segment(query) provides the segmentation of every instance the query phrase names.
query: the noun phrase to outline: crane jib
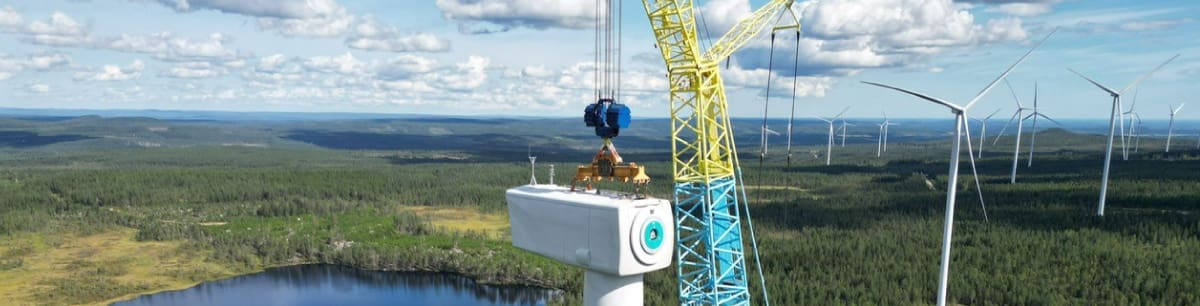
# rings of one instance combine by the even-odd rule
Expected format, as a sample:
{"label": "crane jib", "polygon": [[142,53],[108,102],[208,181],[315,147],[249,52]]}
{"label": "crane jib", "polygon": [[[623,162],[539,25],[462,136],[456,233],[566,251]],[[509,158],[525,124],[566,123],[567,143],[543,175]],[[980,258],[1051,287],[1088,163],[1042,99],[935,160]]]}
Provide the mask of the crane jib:
{"label": "crane jib", "polygon": [[[675,226],[678,232],[676,243],[678,287],[681,305],[750,305],[749,285],[742,231],[741,201],[746,197],[738,169],[737,153],[727,107],[725,88],[720,75],[719,63],[750,42],[764,30],[781,20],[784,13],[790,13],[794,24],[773,28],[800,31],[799,16],[792,8],[795,0],[772,0],[741,21],[704,53],[700,49],[694,2],[687,0],[642,0],[659,50],[667,68],[670,87],[672,166],[675,183]],[[748,225],[754,260],[758,261],[752,226]],[[763,285],[764,305],[771,305]],[[758,278],[763,280],[760,264]],[[747,209],[746,222],[751,223]]]}

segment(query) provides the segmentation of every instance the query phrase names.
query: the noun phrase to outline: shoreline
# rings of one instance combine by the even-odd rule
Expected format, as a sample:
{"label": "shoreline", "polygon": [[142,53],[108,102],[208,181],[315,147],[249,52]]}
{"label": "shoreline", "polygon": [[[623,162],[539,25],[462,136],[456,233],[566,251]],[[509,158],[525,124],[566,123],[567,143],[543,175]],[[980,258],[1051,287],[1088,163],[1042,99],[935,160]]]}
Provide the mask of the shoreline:
{"label": "shoreline", "polygon": [[518,286],[528,287],[552,291],[554,297],[560,297],[564,294],[565,290],[557,288],[550,288],[538,285],[522,283],[500,283],[482,282],[477,277],[457,272],[426,270],[398,270],[378,269],[380,270],[369,269],[348,265],[314,262],[305,262],[303,263],[297,263],[264,267],[243,273],[239,273],[217,278],[198,281],[185,286],[172,287],[137,293],[132,293],[119,297],[100,302],[92,305],[112,305],[121,302],[130,301],[145,296],[174,291],[182,291],[187,290],[208,282],[215,282],[264,272],[270,269],[310,265],[327,265],[345,267],[370,272],[422,273],[427,273],[448,274],[470,280],[478,285],[495,287]]}

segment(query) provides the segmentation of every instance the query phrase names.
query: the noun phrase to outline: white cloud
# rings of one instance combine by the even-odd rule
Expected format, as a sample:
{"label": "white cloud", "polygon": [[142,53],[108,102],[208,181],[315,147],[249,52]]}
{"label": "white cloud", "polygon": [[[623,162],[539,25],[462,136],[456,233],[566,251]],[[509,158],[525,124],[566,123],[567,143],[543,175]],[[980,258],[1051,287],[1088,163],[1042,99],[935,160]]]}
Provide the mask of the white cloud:
{"label": "white cloud", "polygon": [[521,74],[522,76],[534,78],[545,78],[550,77],[555,75],[555,73],[543,65],[539,65],[537,66],[528,66],[521,70]]}
{"label": "white cloud", "polygon": [[342,8],[335,0],[157,0],[162,4],[173,8],[178,11],[185,12],[201,9],[207,9],[219,11],[226,13],[237,14],[258,17],[285,18],[307,19],[332,15]]}
{"label": "white cloud", "polygon": [[181,12],[189,12],[197,10],[213,10],[225,13],[256,17],[259,28],[263,30],[274,30],[286,36],[331,37],[342,35],[354,22],[355,16],[348,14],[346,8],[342,6],[335,0],[157,0],[157,2]]}
{"label": "white cloud", "polygon": [[32,83],[34,84],[29,84],[26,86],[26,90],[31,93],[38,93],[38,94],[50,92],[51,88],[49,85],[45,84],[37,83]]}
{"label": "white cloud", "polygon": [[[513,28],[523,27],[536,29],[561,28],[581,29],[593,27],[595,23],[596,10],[594,1],[588,0],[568,0],[556,1],[534,0],[437,0],[436,5],[442,11],[444,18],[458,22],[460,31],[466,33],[485,33],[509,30]],[[481,24],[499,26],[493,29],[479,28]]]}
{"label": "white cloud", "polygon": [[43,71],[58,67],[69,65],[72,59],[68,56],[63,54],[54,53],[52,54],[37,54],[30,56],[27,66],[33,69]]}
{"label": "white cloud", "polygon": [[24,70],[25,64],[21,61],[3,54],[0,54],[0,80],[7,80],[13,77]]}
{"label": "white cloud", "polygon": [[215,65],[208,62],[190,62],[176,65],[164,73],[164,76],[174,78],[189,78],[193,79],[200,78],[210,78],[222,76],[228,74],[228,69],[224,67]]}
{"label": "white cloud", "polygon": [[259,18],[257,22],[260,29],[267,30],[275,30],[286,36],[327,37],[333,37],[343,35],[356,19],[354,15],[348,14],[344,8],[338,7],[333,13],[325,15],[309,18],[275,18],[271,17]]}
{"label": "white cloud", "polygon": [[1145,21],[1140,21],[1126,22],[1119,24],[1119,29],[1126,31],[1154,31],[1170,29],[1183,24],[1194,22],[1196,20],[1189,18],[1184,18],[1180,19],[1155,20]]}
{"label": "white cloud", "polygon": [[200,40],[185,38],[179,38],[167,32],[148,35],[133,35],[123,34],[104,43],[104,47],[114,50],[125,52],[149,54],[158,59],[168,61],[201,61],[232,60],[237,57],[237,52],[227,47],[226,43],[231,40],[226,35],[219,33],[210,34],[207,39]]}
{"label": "white cloud", "polygon": [[69,65],[71,62],[71,58],[63,54],[53,53],[37,53],[28,56],[26,59],[22,59],[3,54],[0,54],[0,80],[6,80],[13,77],[27,69],[31,69],[39,71],[46,71],[55,68]]}
{"label": "white cloud", "polygon": [[132,64],[123,68],[115,65],[104,65],[100,70],[93,72],[77,72],[74,76],[75,80],[80,81],[122,81],[140,78],[141,74],[145,67],[141,60],[134,60]]}
{"label": "white cloud", "polygon": [[[977,23],[975,16],[965,9],[965,5],[946,0],[827,0],[801,4],[802,20],[805,29],[799,43],[799,61],[796,73],[803,76],[841,76],[854,74],[864,69],[908,66],[918,64],[944,52],[986,44],[1022,41],[1030,36],[1019,18],[1004,18],[992,19],[983,24]],[[734,63],[741,68],[750,70],[767,69],[769,59],[769,41],[765,37],[756,41],[734,56]],[[742,16],[750,13],[747,0],[715,0],[706,6],[715,9],[705,14],[711,20],[725,20],[716,13],[732,16]],[[791,52],[775,52],[774,71],[784,76],[791,76],[795,54]],[[776,41],[777,51],[795,48],[793,36],[785,35]]]}
{"label": "white cloud", "polygon": [[285,83],[296,82],[305,79],[305,71],[297,59],[289,58],[281,54],[274,54],[260,58],[258,63],[252,71],[248,72],[244,75],[246,79],[250,81],[250,86],[275,88]]}
{"label": "white cloud", "polygon": [[428,58],[412,55],[405,54],[390,59],[375,65],[375,73],[377,78],[384,80],[401,80],[413,78],[415,76],[431,72],[436,68],[437,61]]}
{"label": "white cloud", "polygon": [[378,51],[401,52],[444,52],[450,49],[450,41],[428,33],[418,33],[406,34],[394,27],[385,25],[372,18],[368,18],[362,22],[358,23],[351,34],[346,40],[346,45],[351,48]]}
{"label": "white cloud", "polygon": [[277,72],[281,71],[284,67],[288,60],[284,55],[280,54],[275,54],[267,56],[261,58],[258,66],[257,64],[256,70],[262,72]]}
{"label": "white cloud", "polygon": [[1052,3],[1006,3],[997,5],[986,10],[990,12],[998,12],[1010,15],[1024,17],[1030,17],[1044,15],[1050,13],[1052,10]]}
{"label": "white cloud", "polygon": [[43,45],[60,46],[78,46],[87,44],[92,41],[89,26],[80,23],[71,17],[61,12],[56,11],[50,15],[50,20],[37,20],[32,22],[25,27],[22,32],[27,35],[26,39],[31,43]]}
{"label": "white cloud", "polygon": [[368,73],[367,65],[363,62],[355,58],[351,53],[348,52],[342,55],[333,57],[325,56],[318,56],[309,58],[304,62],[304,66],[311,70],[323,72],[333,72],[345,75],[360,75]]}
{"label": "white cloud", "polygon": [[6,6],[2,9],[0,9],[0,29],[9,30],[14,30],[19,28],[24,24],[24,20],[22,15],[17,12],[10,6]]}
{"label": "white cloud", "polygon": [[752,10],[749,1],[745,0],[711,0],[700,7],[704,18],[703,24],[697,24],[698,30],[702,32],[707,32],[717,37],[734,27],[738,21],[752,14]]}
{"label": "white cloud", "polygon": [[478,88],[484,84],[488,79],[487,70],[490,65],[490,60],[485,57],[471,55],[466,62],[456,64],[456,69],[439,76],[438,79],[438,85],[451,90],[470,90]]}

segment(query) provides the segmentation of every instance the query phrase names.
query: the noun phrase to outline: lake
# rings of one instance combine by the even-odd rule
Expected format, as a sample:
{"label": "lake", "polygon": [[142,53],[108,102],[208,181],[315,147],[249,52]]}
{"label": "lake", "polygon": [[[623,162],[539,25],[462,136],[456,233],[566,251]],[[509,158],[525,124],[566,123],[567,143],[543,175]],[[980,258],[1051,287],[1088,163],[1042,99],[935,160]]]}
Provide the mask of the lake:
{"label": "lake", "polygon": [[269,269],[264,272],[204,283],[184,290],[157,293],[113,304],[118,306],[167,305],[249,305],[261,306],[284,305],[444,305],[465,306],[488,305],[545,305],[548,298],[557,295],[556,291],[522,286],[497,286],[481,285],[468,278],[444,273],[425,273],[368,271],[332,265],[302,265]]}

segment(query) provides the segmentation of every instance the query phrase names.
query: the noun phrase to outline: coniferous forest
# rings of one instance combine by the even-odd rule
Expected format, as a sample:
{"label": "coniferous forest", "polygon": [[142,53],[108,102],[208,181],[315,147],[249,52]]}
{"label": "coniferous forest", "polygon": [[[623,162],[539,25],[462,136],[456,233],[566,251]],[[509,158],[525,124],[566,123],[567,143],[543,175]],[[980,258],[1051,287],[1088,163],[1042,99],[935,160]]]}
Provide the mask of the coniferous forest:
{"label": "coniferous forest", "polygon": [[[437,150],[418,148],[358,148],[343,138],[340,146],[285,140],[269,146],[205,144],[125,148],[98,137],[28,148],[6,145],[0,170],[0,276],[18,276],[36,270],[39,253],[73,244],[69,238],[128,231],[136,245],[172,247],[162,257],[191,262],[150,274],[199,282],[291,264],[328,263],[373,270],[457,272],[482,283],[527,285],[563,290],[559,304],[578,305],[582,291],[582,271],[512,248],[505,226],[475,226],[471,220],[440,222],[420,209],[458,210],[486,216],[506,214],[503,190],[529,182],[529,167],[523,138],[500,138],[506,143]],[[1102,305],[1125,304],[1184,305],[1200,303],[1200,150],[1180,150],[1165,154],[1148,149],[1114,163],[1106,216],[1094,217],[1102,152],[1090,146],[1065,146],[1074,143],[1099,143],[1099,137],[1048,130],[1031,168],[1020,162],[1017,184],[1009,184],[1012,140],[1003,139],[978,161],[987,219],[966,163],[960,176],[949,299],[963,305]],[[948,143],[932,141],[896,142],[884,158],[875,158],[875,142],[862,139],[841,149],[830,167],[808,154],[825,148],[807,144],[796,151],[794,165],[788,167],[779,148],[760,167],[755,148],[743,148],[743,168],[770,301],[775,305],[877,304],[884,305],[933,304],[936,287],[945,195]],[[39,276],[33,284],[0,283],[0,290],[26,290],[20,301],[41,304],[90,304],[171,287],[168,282],[136,279],[146,262],[82,257],[61,263],[62,275]],[[649,194],[670,199],[670,170],[663,151],[633,149],[625,159],[646,164],[652,178]],[[556,183],[567,183],[575,164],[587,162],[592,153],[581,148],[550,151],[539,162],[539,180],[548,180],[547,164],[557,164]],[[647,275],[646,305],[677,305],[673,267]],[[756,277],[752,277],[756,300],[763,300]],[[602,184],[603,188],[629,188],[618,184]],[[530,150],[554,147],[545,142]]]}

